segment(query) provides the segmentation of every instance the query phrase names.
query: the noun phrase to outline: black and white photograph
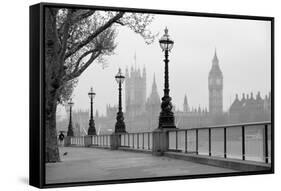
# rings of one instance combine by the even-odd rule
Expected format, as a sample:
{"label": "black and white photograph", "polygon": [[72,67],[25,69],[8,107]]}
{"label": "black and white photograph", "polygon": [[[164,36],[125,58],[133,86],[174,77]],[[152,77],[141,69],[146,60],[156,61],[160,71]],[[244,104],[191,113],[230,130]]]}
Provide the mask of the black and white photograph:
{"label": "black and white photograph", "polygon": [[41,7],[43,11],[42,60],[42,82],[43,104],[42,133],[43,141],[42,145],[44,185],[51,186],[76,183],[90,183],[95,184],[157,180],[170,180],[178,178],[190,178],[272,173],[274,164],[273,135],[274,126],[272,112],[274,100],[273,96],[272,73],[273,62],[272,53],[272,18],[268,17],[232,16],[226,15],[118,8],[45,4]]}

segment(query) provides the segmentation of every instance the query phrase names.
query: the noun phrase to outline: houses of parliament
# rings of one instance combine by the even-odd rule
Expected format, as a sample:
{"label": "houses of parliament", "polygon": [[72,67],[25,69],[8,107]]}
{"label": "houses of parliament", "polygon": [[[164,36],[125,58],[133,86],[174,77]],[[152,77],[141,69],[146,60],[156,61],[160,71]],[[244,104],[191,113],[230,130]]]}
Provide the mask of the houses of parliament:
{"label": "houses of parliament", "polygon": [[[176,126],[183,129],[216,125],[242,123],[264,121],[271,121],[271,93],[262,98],[259,91],[254,97],[253,93],[248,94],[236,95],[235,99],[228,110],[224,112],[223,109],[223,73],[220,68],[219,61],[216,51],[215,52],[212,61],[212,63],[208,78],[209,102],[209,109],[205,108],[190,108],[186,94],[183,99],[183,110],[174,110]],[[157,89],[157,85],[154,77],[151,90],[149,92],[149,96],[146,97],[147,86],[146,81],[146,70],[131,66],[131,69],[126,68],[125,75],[125,109],[124,114],[127,132],[150,132],[157,128],[160,110],[161,100]],[[99,115],[98,110],[94,117],[97,132],[102,134],[113,133],[116,120],[117,106],[106,105],[106,112],[105,116]],[[73,111],[73,118],[74,127],[75,134],[85,135],[88,129],[89,113],[88,111]],[[67,125],[67,118],[64,122],[61,121],[57,123],[58,129],[66,129]]]}

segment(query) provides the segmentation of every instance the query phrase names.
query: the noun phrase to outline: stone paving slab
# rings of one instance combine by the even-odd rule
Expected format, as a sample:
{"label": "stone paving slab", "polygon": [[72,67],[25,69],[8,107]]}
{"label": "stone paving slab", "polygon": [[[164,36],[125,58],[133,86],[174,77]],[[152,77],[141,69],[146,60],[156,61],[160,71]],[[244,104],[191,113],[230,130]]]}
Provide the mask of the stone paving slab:
{"label": "stone paving slab", "polygon": [[[141,153],[102,149],[88,148],[83,148],[61,147],[60,150],[62,162],[56,163],[46,163],[46,184],[57,183],[74,182],[87,181],[110,180],[125,179],[140,178],[161,177],[165,176],[188,175],[203,174],[236,172],[236,171],[229,169],[205,165],[192,162],[164,157],[157,157],[147,153]],[[62,156],[65,152],[69,153],[65,156]]]}

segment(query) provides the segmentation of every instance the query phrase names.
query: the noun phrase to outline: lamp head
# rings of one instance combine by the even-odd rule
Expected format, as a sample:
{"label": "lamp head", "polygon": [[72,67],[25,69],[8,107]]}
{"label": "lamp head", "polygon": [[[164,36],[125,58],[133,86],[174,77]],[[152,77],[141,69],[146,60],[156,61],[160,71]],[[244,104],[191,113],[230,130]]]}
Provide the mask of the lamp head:
{"label": "lamp head", "polygon": [[121,69],[120,67],[118,71],[118,72],[115,77],[116,81],[119,85],[120,82],[122,84],[124,82],[125,78],[126,77],[122,74]]}
{"label": "lamp head", "polygon": [[93,87],[91,87],[90,92],[88,94],[89,98],[92,99],[95,97],[96,93],[93,92]]}
{"label": "lamp head", "polygon": [[159,42],[160,46],[163,51],[171,51],[171,50],[173,47],[174,42],[170,37],[168,33],[168,31],[167,26],[164,31],[166,33],[160,38]]}
{"label": "lamp head", "polygon": [[72,98],[71,97],[68,103],[68,104],[70,107],[74,105],[74,102],[72,102]]}

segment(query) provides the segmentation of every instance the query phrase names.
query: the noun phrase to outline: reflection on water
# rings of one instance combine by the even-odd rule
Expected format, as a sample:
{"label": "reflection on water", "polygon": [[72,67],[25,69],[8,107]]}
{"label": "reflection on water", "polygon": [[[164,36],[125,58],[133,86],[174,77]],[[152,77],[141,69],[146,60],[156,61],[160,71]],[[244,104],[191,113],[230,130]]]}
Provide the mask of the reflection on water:
{"label": "reflection on water", "polygon": [[151,132],[147,132],[145,133],[131,133],[125,134],[121,136],[121,146],[128,146],[132,148],[140,149],[144,149],[151,150],[152,146],[152,134]]}
{"label": "reflection on water", "polygon": [[[265,129],[264,125],[257,125],[255,126],[245,126],[245,160],[263,162],[265,162]],[[209,135],[209,129],[198,129],[198,154],[203,155],[209,155],[209,148],[212,156],[220,157],[224,157],[224,128],[211,128],[211,134]],[[196,129],[184,131],[169,131],[169,149],[184,152],[192,153],[196,152]],[[226,130],[226,157],[236,159],[242,159],[242,126],[236,127],[229,127],[225,128]],[[145,133],[131,133],[121,136],[121,146],[128,146],[132,148],[145,149],[151,150],[153,141],[152,132]],[[271,163],[271,125],[268,125],[267,132],[268,136],[268,154],[269,158],[268,162]],[[211,141],[211,147],[209,147],[209,137],[210,135]]]}
{"label": "reflection on water", "polygon": [[223,157],[224,155],[224,130],[222,129],[213,129],[211,132],[211,140],[212,142],[211,147],[212,155],[215,156]]}
{"label": "reflection on water", "polygon": [[[265,160],[264,127],[264,125],[260,125],[256,126],[251,126],[245,127],[245,160],[264,162]],[[226,152],[227,158],[242,159],[242,130],[241,126],[239,127],[231,127],[226,129],[226,142],[227,140],[226,148]],[[224,128],[216,128],[211,130],[211,152],[212,156],[224,157]],[[176,142],[176,132],[169,132],[169,149],[177,149],[185,153],[185,131],[179,131],[177,134],[177,145]],[[198,129],[198,154],[205,155],[209,155],[209,133],[208,129]],[[187,130],[187,152],[192,152],[196,151],[196,130]],[[268,129],[268,154],[270,158],[271,155],[271,133],[270,131],[271,127],[269,124]],[[269,163],[271,162],[269,157]]]}
{"label": "reflection on water", "polygon": [[198,133],[198,153],[204,155],[208,155],[209,153],[209,141],[208,136],[209,138],[208,130],[206,129],[202,130],[199,130]]}

